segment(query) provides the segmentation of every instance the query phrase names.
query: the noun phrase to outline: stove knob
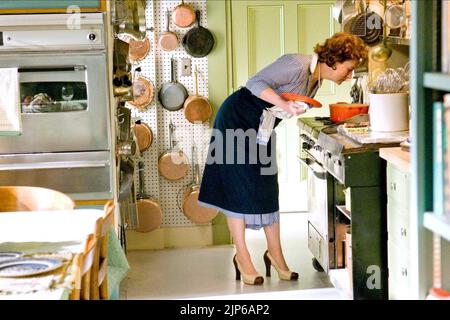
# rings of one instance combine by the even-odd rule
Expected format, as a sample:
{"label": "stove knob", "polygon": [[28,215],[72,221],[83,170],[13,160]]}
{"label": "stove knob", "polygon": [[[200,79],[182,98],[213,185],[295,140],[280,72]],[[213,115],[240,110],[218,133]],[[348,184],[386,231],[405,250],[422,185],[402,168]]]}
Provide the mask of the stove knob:
{"label": "stove knob", "polygon": [[310,146],[307,142],[303,142],[302,145],[302,149],[307,150],[311,149],[310,148]]}
{"label": "stove knob", "polygon": [[314,147],[315,145],[315,141],[311,139],[310,138],[308,142],[311,147]]}
{"label": "stove knob", "polygon": [[97,39],[97,35],[95,33],[91,33],[89,34],[88,35],[88,39],[93,42]]}
{"label": "stove knob", "polygon": [[322,147],[320,145],[316,145],[315,147],[314,145],[314,149],[319,152],[323,151],[322,150]]}
{"label": "stove knob", "polygon": [[328,158],[332,159],[331,158],[332,156],[330,152],[328,150],[326,153]]}

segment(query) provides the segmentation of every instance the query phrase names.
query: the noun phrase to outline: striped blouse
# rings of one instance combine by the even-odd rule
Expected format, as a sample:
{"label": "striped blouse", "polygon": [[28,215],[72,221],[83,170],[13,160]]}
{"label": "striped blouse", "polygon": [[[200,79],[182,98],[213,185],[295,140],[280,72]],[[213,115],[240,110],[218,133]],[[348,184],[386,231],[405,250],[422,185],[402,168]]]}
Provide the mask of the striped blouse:
{"label": "striped blouse", "polygon": [[[260,95],[266,88],[271,88],[278,94],[285,92],[307,95],[308,86],[312,76],[311,70],[314,71],[317,61],[317,55],[289,54],[285,54],[276,60],[276,61],[262,69],[246,82],[246,86],[255,96],[260,97]],[[321,84],[317,83],[311,92],[310,97],[314,97]]]}

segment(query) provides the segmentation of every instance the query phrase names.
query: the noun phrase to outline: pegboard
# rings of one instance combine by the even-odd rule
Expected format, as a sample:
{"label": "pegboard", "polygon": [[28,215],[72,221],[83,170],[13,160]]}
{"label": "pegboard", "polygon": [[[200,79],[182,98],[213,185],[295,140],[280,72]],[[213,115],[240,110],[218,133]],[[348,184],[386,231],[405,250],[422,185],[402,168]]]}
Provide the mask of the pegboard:
{"label": "pegboard", "polygon": [[[155,97],[153,101],[145,110],[140,111],[127,104],[132,110],[133,121],[140,119],[151,127],[154,137],[153,145],[141,155],[145,165],[144,175],[145,189],[146,193],[159,201],[163,214],[163,222],[162,227],[176,227],[197,225],[186,218],[179,207],[178,194],[192,183],[192,166],[184,179],[176,181],[170,181],[159,175],[158,168],[158,157],[170,148],[169,137],[169,123],[172,122],[175,127],[173,138],[175,146],[181,149],[192,162],[192,144],[196,144],[196,157],[201,177],[204,166],[210,135],[210,126],[208,122],[203,124],[192,124],[186,120],[183,109],[176,111],[169,111],[162,107],[158,99],[158,91],[162,84],[170,81],[170,71],[171,57],[175,60],[176,80],[185,86],[190,96],[195,94],[195,82],[194,71],[196,66],[198,70],[198,94],[208,98],[208,62],[207,57],[201,58],[195,58],[188,55],[181,43],[183,37],[191,28],[196,27],[195,22],[190,28],[179,28],[170,21],[170,31],[175,32],[178,38],[178,46],[176,50],[169,52],[161,50],[158,45],[159,36],[166,30],[166,10],[172,12],[182,1],[174,0],[147,0],[146,15],[147,28],[153,30],[147,32],[151,45],[150,51],[146,58],[133,67],[140,66],[142,70],[140,74],[151,80],[155,87]],[[207,27],[206,7],[206,0],[199,0],[195,1],[184,1],[201,12],[200,22],[203,27]],[[192,72],[190,76],[182,76],[180,70],[181,58],[187,58],[191,59]],[[136,171],[136,183],[138,183]]]}

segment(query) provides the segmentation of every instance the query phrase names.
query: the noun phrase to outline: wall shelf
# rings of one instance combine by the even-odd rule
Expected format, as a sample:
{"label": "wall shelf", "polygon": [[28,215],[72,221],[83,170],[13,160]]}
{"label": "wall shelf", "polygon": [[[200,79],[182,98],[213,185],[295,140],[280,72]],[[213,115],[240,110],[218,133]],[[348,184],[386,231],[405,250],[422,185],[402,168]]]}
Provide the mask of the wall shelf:
{"label": "wall shelf", "polygon": [[439,235],[443,238],[444,238],[448,241],[450,241],[450,214],[441,215],[435,214],[432,212],[427,212],[424,216],[424,227],[433,232]]}
{"label": "wall shelf", "polygon": [[388,36],[387,38],[388,42],[393,43],[391,44],[402,45],[409,46],[410,44],[410,40],[407,38],[394,37],[390,37]]}
{"label": "wall shelf", "polygon": [[430,72],[426,72],[423,77],[424,87],[431,89],[437,90],[448,91],[450,92],[450,74],[438,73]]}

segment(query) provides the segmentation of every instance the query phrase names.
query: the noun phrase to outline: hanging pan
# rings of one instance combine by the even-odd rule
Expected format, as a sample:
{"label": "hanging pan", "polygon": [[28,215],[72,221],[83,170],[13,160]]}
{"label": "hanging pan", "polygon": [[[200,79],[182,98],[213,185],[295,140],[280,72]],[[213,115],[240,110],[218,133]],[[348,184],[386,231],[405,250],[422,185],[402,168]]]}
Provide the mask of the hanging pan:
{"label": "hanging pan", "polygon": [[140,120],[137,120],[134,125],[133,128],[136,138],[138,147],[140,152],[142,153],[147,150],[148,150],[151,145],[152,145],[153,139],[153,134],[151,128],[145,123]]}
{"label": "hanging pan", "polygon": [[[190,220],[195,223],[200,224],[208,223],[217,216],[218,210],[210,208],[206,208],[198,204],[198,199],[200,190],[200,186],[199,171],[198,164],[194,162],[195,148],[193,146],[192,155],[192,161],[193,177],[192,184],[185,189],[184,190],[182,203],[180,206],[180,196],[181,192],[179,192],[178,197],[178,203],[180,208],[185,216]],[[183,189],[179,190],[183,192]]]}
{"label": "hanging pan", "polygon": [[174,125],[170,121],[169,128],[169,137],[170,149],[162,154],[161,154],[159,158],[158,165],[159,173],[165,178],[172,181],[179,180],[186,176],[189,169],[189,161],[187,157],[182,150],[175,150],[173,144],[173,137]]}
{"label": "hanging pan", "polygon": [[191,26],[195,21],[195,12],[193,8],[190,4],[186,4],[185,5],[184,0],[182,0],[182,3],[178,5],[175,9],[172,14],[172,19],[174,24],[179,27],[182,28],[186,28]]}
{"label": "hanging pan", "polygon": [[153,101],[155,89],[151,81],[142,75],[141,75],[137,77],[134,77],[132,85],[133,87],[133,100],[129,102],[132,106],[140,110],[145,109]]}
{"label": "hanging pan", "polygon": [[173,32],[171,32],[169,26],[170,13],[167,9],[166,18],[166,30],[160,37],[158,42],[161,49],[165,51],[172,51],[176,49],[178,45],[178,39],[177,35]]}
{"label": "hanging pan", "polygon": [[196,65],[195,70],[195,84],[196,88],[195,95],[189,96],[186,100],[184,104],[184,110],[185,116],[188,121],[192,123],[201,123],[205,122],[211,118],[212,114],[212,108],[208,99],[198,94],[198,71]]}
{"label": "hanging pan", "polygon": [[209,30],[205,28],[200,25],[200,12],[198,9],[196,12],[197,27],[193,28],[187,32],[183,38],[182,44],[188,54],[194,57],[199,58],[207,56],[213,48],[215,42],[214,38],[212,34]]}
{"label": "hanging pan", "polygon": [[150,41],[148,37],[144,37],[146,38],[142,41],[136,40],[130,37],[129,44],[129,54],[128,54],[130,62],[134,63],[138,62],[144,59],[148,54],[150,50]]}
{"label": "hanging pan", "polygon": [[150,232],[160,227],[162,222],[162,211],[159,203],[155,200],[146,195],[144,191],[144,164],[141,160],[138,164],[139,170],[139,192],[137,196],[137,217],[138,223],[136,231],[145,233],[146,232]]}
{"label": "hanging pan", "polygon": [[173,57],[171,60],[171,82],[167,83],[164,83],[161,87],[159,91],[158,97],[160,102],[164,108],[170,111],[176,111],[182,108],[185,101],[188,96],[186,88],[181,84],[176,81],[174,62]]}

